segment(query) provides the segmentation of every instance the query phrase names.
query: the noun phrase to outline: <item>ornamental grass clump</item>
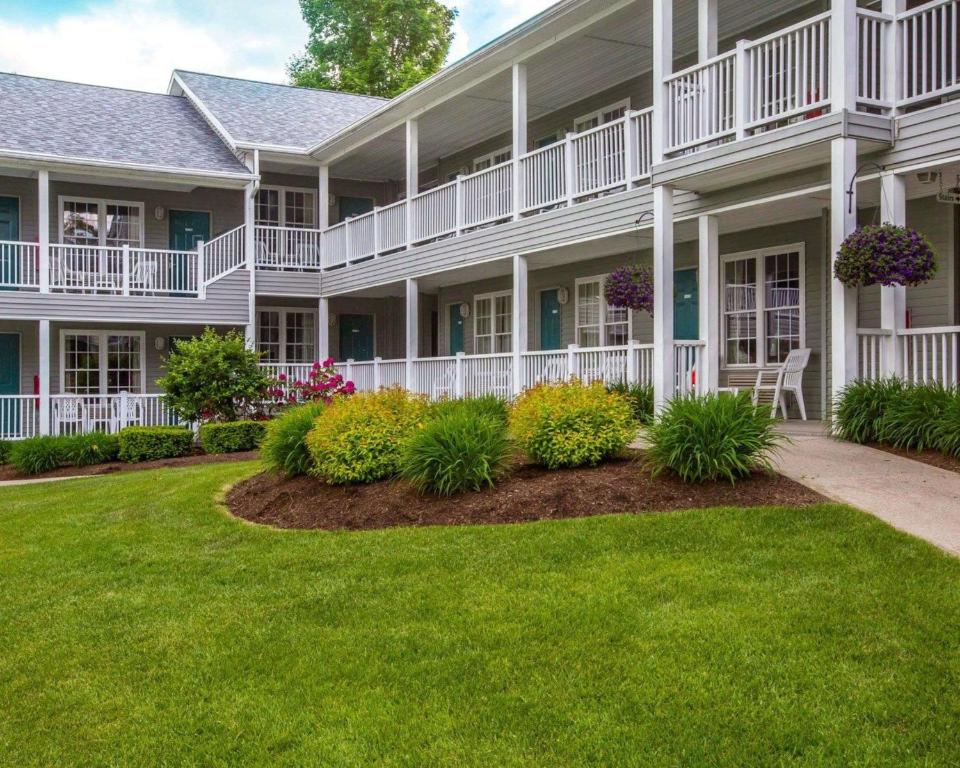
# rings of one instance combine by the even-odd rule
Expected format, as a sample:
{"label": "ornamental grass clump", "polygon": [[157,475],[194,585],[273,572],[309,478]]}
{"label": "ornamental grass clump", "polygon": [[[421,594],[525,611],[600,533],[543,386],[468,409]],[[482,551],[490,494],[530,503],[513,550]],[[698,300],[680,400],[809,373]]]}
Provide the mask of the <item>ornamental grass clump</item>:
{"label": "ornamental grass clump", "polygon": [[647,453],[655,476],[666,470],[674,471],[684,482],[699,483],[724,479],[732,483],[758,470],[772,469],[771,458],[781,439],[775,430],[775,419],[770,416],[769,406],[754,406],[748,393],[737,395],[721,394],[675,398],[649,426],[646,435],[650,444]]}
{"label": "ornamental grass clump", "polygon": [[952,392],[938,384],[925,384],[927,385],[906,386],[901,394],[889,403],[881,420],[878,437],[880,441],[898,448],[920,451],[937,448],[940,442],[938,438],[938,428],[954,396]]}
{"label": "ornamental grass clump", "polygon": [[834,416],[834,424],[838,438],[861,444],[879,442],[884,417],[891,404],[903,396],[905,386],[901,379],[888,378],[876,381],[859,380],[849,385],[842,392]]}
{"label": "ornamental grass clump", "polygon": [[315,401],[285,409],[274,419],[267,423],[266,434],[260,448],[261,457],[269,469],[283,474],[289,477],[308,474],[312,466],[312,461],[306,440],[317,418],[324,412],[326,405],[323,401]]}
{"label": "ornamental grass clump", "polygon": [[844,240],[835,260],[835,277],[847,287],[864,287],[876,284],[887,286],[915,286],[927,282],[935,275],[937,267],[935,251],[925,237],[917,231],[907,227],[886,223],[859,227]]}
{"label": "ornamental grass clump", "polygon": [[424,424],[415,430],[404,447],[401,460],[401,474],[418,492],[445,496],[492,487],[509,471],[513,454],[505,419],[496,411],[485,411],[470,400],[443,403],[436,414],[430,415]]}
{"label": "ornamental grass clump", "polygon": [[948,403],[941,412],[940,417],[934,431],[934,437],[936,448],[945,454],[960,459],[960,390],[954,390]]}
{"label": "ornamental grass clump", "polygon": [[510,416],[510,432],[520,449],[533,461],[549,469],[594,465],[619,454],[636,435],[637,426],[633,417],[630,404],[624,396],[607,391],[601,381],[586,386],[574,378],[568,382],[540,385],[526,391],[517,398]]}
{"label": "ornamental grass clump", "polygon": [[370,483],[397,475],[399,470],[402,447],[418,425],[422,424],[427,410],[426,399],[397,388],[391,388],[334,400],[320,415],[307,437],[307,444],[313,464],[310,472],[329,484]]}
{"label": "ornamental grass clump", "polygon": [[653,418],[654,408],[654,394],[652,384],[628,384],[624,382],[619,382],[608,386],[608,390],[624,396],[630,404],[633,417],[639,424],[647,424]]}
{"label": "ornamental grass clump", "polygon": [[468,413],[474,415],[491,417],[505,424],[509,417],[509,405],[506,400],[491,394],[475,397],[441,400],[430,405],[427,414],[427,419],[436,419],[447,415]]}

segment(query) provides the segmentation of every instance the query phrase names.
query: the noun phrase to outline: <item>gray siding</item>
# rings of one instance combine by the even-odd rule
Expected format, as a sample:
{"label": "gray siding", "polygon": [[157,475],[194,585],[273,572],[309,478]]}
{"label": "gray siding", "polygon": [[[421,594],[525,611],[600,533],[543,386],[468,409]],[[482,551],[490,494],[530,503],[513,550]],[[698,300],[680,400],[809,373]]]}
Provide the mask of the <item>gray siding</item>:
{"label": "gray siding", "polygon": [[[349,297],[336,297],[330,301],[330,312],[333,318],[329,333],[330,345],[329,353],[336,360],[342,360],[339,339],[339,314],[373,314],[375,334],[374,354],[384,359],[398,359],[406,357],[406,324],[405,299],[400,297],[369,298]],[[431,312],[437,310],[437,294],[420,293],[419,302],[419,328],[420,356],[429,356],[432,342],[431,325]]]}
{"label": "gray siding", "polygon": [[931,107],[901,116],[896,121],[896,142],[894,147],[880,158],[879,162],[889,167],[895,167],[935,161],[939,159],[951,157],[960,153],[960,132],[956,129],[960,121],[960,101],[953,101]]}
{"label": "gray siding", "polygon": [[258,296],[294,297],[316,297],[320,296],[321,273],[317,271],[289,272],[257,269],[255,277],[256,292]]}

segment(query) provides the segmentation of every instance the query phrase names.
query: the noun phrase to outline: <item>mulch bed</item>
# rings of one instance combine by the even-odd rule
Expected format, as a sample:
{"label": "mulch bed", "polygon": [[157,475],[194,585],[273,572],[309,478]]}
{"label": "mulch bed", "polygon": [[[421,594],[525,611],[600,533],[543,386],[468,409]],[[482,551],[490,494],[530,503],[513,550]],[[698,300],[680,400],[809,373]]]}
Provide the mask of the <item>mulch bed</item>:
{"label": "mulch bed", "polygon": [[917,461],[943,469],[960,473],[960,460],[935,450],[916,451],[897,448],[886,444],[870,443],[870,447],[892,454]]}
{"label": "mulch bed", "polygon": [[38,475],[25,475],[8,465],[0,466],[0,482],[4,481],[64,477],[86,476],[107,474],[119,472],[148,470],[152,469],[180,467],[195,465],[255,460],[260,457],[257,451],[210,455],[199,452],[188,456],[135,463],[130,463],[117,461],[81,467],[66,466]]}
{"label": "mulch bed", "polygon": [[329,486],[313,478],[301,477],[286,479],[265,471],[236,484],[227,495],[226,503],[233,514],[249,521],[281,528],[341,530],[375,529],[402,526],[513,523],[629,512],[637,513],[720,506],[797,506],[823,502],[826,498],[780,475],[758,473],[737,483],[685,484],[672,475],[652,478],[639,453],[592,468],[550,471],[531,465],[523,465],[494,489],[463,494],[448,499],[419,495],[401,480],[354,486]]}

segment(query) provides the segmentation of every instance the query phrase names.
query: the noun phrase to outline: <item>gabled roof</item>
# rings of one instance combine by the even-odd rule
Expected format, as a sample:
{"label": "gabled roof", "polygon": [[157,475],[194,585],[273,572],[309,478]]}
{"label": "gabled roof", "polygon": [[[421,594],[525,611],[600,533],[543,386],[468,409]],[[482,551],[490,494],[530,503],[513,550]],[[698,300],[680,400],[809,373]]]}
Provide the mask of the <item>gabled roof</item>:
{"label": "gabled roof", "polygon": [[101,165],[155,169],[161,171],[203,174],[250,175],[248,171],[185,98],[10,74],[0,72],[0,154],[31,157],[36,155],[48,160],[89,162]]}
{"label": "gabled roof", "polygon": [[176,94],[182,92],[225,133],[225,139],[235,147],[248,148],[252,147],[303,152],[385,104],[385,99],[316,89],[274,84],[180,70],[174,70],[169,92]]}

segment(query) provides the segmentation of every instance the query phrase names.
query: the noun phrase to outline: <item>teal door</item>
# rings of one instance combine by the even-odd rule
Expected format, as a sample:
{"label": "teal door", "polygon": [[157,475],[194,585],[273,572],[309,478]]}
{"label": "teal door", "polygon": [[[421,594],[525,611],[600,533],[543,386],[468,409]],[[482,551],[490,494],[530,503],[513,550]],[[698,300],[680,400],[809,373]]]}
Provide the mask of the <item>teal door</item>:
{"label": "teal door", "polygon": [[449,309],[450,315],[450,354],[455,355],[464,351],[463,340],[463,315],[460,314],[460,304],[451,304]]}
{"label": "teal door", "polygon": [[[190,251],[195,250],[199,241],[207,242],[210,238],[210,214],[205,212],[170,210],[169,215],[169,249],[177,251]],[[171,260],[170,273],[170,287],[175,291],[186,292],[189,288],[189,260],[185,257],[179,257]]]}
{"label": "teal door", "polygon": [[357,361],[363,361],[372,360],[374,356],[373,319],[372,315],[355,315],[345,314],[339,316],[339,341],[340,357],[342,361],[350,359]]}
{"label": "teal door", "polygon": [[[12,197],[0,197],[0,241],[19,241],[19,199]],[[15,249],[0,243],[0,283],[8,290],[14,290],[13,285],[20,281],[20,266],[15,253]]]}
{"label": "teal door", "polygon": [[674,272],[674,339],[679,340],[695,340],[699,338],[698,269],[685,269]]}
{"label": "teal door", "polygon": [[344,221],[349,218],[359,216],[372,211],[374,207],[374,199],[368,198],[341,196],[339,199],[339,206],[340,220]]}
{"label": "teal door", "polygon": [[561,349],[561,308],[558,289],[551,289],[540,292],[540,349],[546,350]]}
{"label": "teal door", "polygon": [[[20,394],[20,335],[13,333],[2,333],[0,337],[0,395],[15,395]],[[0,401],[0,439],[6,439],[19,437],[21,428],[21,403],[15,399],[8,401]]]}

